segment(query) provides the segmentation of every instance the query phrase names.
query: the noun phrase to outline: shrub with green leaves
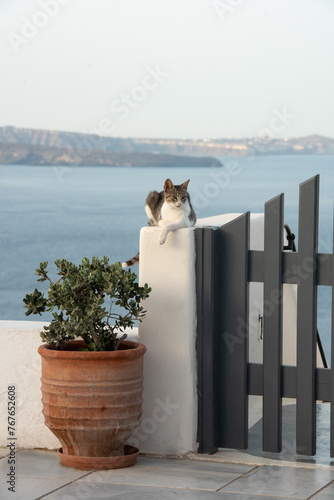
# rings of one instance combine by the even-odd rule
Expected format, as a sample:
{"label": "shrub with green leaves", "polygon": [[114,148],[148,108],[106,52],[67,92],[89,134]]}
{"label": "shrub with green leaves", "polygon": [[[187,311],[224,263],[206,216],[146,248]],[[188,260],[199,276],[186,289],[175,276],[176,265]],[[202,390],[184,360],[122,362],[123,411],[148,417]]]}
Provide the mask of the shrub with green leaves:
{"label": "shrub with green leaves", "polygon": [[[120,342],[126,338],[125,328],[134,326],[136,320],[141,321],[146,314],[140,302],[147,298],[151,290],[147,284],[141,287],[136,281],[137,275],[129,270],[123,269],[121,263],[109,264],[109,258],[105,256],[101,259],[93,257],[91,262],[85,257],[79,266],[64,259],[56,259],[57,274],[61,277],[53,283],[48,275],[47,261],[40,264],[36,272],[40,282],[49,281],[49,288],[47,297],[36,288],[32,294],[27,294],[23,300],[26,310],[26,315],[35,314],[41,315],[46,311],[53,311],[51,323],[41,333],[41,339],[56,348],[62,348],[66,342],[80,337],[86,342],[88,351],[113,351],[118,349]],[[112,308],[113,304],[119,306],[125,310],[123,315],[113,312]],[[110,302],[107,308],[105,302],[109,296]]]}

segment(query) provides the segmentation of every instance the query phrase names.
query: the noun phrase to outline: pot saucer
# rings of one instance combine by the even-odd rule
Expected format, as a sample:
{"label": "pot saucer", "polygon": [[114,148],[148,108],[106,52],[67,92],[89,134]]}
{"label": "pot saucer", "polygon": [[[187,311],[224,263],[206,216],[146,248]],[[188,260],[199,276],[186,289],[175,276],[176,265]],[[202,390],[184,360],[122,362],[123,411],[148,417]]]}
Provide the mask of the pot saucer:
{"label": "pot saucer", "polygon": [[120,456],[100,457],[89,457],[69,455],[63,454],[61,447],[58,451],[58,454],[61,464],[65,466],[70,467],[87,470],[102,469],[115,469],[129,467],[134,465],[139,454],[138,448],[129,445],[125,445],[124,450],[124,455]]}

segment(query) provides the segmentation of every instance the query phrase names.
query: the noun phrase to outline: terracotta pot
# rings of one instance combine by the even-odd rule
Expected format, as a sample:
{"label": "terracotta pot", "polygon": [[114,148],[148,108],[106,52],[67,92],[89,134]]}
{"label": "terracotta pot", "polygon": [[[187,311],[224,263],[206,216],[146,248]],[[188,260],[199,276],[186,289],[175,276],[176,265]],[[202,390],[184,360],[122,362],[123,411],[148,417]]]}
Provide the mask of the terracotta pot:
{"label": "terracotta pot", "polygon": [[[57,436],[62,446],[59,455],[64,465],[71,465],[71,457],[83,457],[78,461],[72,460],[73,464],[80,462],[80,468],[112,468],[131,465],[128,455],[132,453],[135,462],[139,450],[132,447],[125,448],[125,444],[132,432],[139,424],[142,411],[143,371],[143,358],[146,348],[143,344],[124,340],[117,351],[95,352],[78,351],[85,344],[81,341],[74,341],[67,344],[68,350],[55,350],[46,345],[39,346],[38,351],[42,358],[42,395],[43,411],[46,426]],[[106,467],[95,467],[96,461],[88,457],[107,458],[97,463],[104,463]],[[127,456],[126,460],[118,458]]]}

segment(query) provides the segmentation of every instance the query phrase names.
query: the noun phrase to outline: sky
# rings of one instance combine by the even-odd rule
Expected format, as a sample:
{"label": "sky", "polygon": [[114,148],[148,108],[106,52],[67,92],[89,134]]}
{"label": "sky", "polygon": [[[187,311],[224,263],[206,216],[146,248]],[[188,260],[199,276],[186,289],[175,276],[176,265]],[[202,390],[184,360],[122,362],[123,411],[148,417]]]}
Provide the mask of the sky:
{"label": "sky", "polygon": [[0,95],[0,126],[10,126],[94,133],[107,136],[165,138],[206,138],[253,137],[267,133],[272,137],[290,137],[319,134],[334,138],[334,0],[36,0],[0,0],[1,64]]}

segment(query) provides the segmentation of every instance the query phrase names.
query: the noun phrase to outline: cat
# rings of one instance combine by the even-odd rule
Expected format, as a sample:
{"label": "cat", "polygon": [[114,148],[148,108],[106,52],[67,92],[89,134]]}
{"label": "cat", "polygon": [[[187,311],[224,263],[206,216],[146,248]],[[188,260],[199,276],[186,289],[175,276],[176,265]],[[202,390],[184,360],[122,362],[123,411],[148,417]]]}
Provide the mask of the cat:
{"label": "cat", "polygon": [[[155,191],[151,191],[147,197],[145,204],[145,210],[148,217],[150,226],[158,226],[162,228],[159,239],[160,246],[165,243],[170,231],[180,228],[190,227],[195,225],[196,221],[196,215],[191,203],[189,194],[187,190],[190,179],[179,185],[174,185],[168,177],[164,184],[164,191],[159,192]],[[139,252],[135,257],[123,263],[122,267],[129,267],[139,262]]]}

